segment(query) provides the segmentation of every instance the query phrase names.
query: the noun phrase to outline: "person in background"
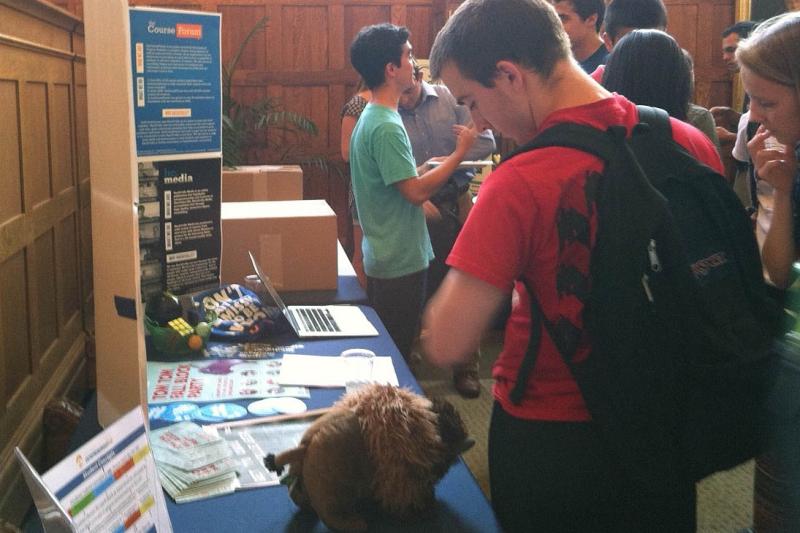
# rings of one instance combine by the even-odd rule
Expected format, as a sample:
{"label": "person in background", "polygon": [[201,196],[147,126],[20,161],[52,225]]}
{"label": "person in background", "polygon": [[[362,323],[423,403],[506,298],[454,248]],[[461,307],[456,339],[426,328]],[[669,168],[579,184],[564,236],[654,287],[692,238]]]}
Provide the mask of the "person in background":
{"label": "person in background", "polygon": [[[662,0],[614,0],[606,6],[605,15],[605,25],[602,37],[609,52],[612,51],[617,42],[626,34],[636,29],[651,29],[666,30],[667,22],[667,14],[665,6]],[[600,65],[591,75],[595,81],[602,82],[604,65]]]}
{"label": "person in background", "polygon": [[[717,134],[720,142],[722,155],[726,168],[726,175],[743,204],[747,207],[754,209],[758,207],[754,190],[755,184],[755,179],[746,149],[746,144],[749,139],[748,132],[754,133],[757,125],[750,125],[749,114],[747,110],[749,98],[745,95],[742,109],[736,110],[727,106],[715,106],[710,109],[715,119]],[[739,41],[748,37],[758,23],[751,21],[741,21],[724,29],[722,33],[722,59],[732,78],[737,78],[739,71],[739,65],[735,57],[735,52]]]}
{"label": "person in background", "polygon": [[[341,111],[340,148],[342,158],[345,163],[349,163],[349,151],[351,135],[357,121],[371,97],[371,93],[366,87],[363,80],[359,80],[355,93],[344,105]],[[352,235],[351,242],[346,251],[348,256],[352,261],[357,272],[364,272],[360,250],[362,235],[353,197],[352,182],[350,181],[347,186],[348,202],[348,210],[352,218]]]}
{"label": "person in background", "polygon": [[605,5],[604,0],[555,0],[554,5],[559,17],[570,40],[570,45],[573,55],[585,72],[591,73],[599,66],[605,63],[608,51],[603,40],[600,36],[600,31],[604,19]]}
{"label": "person in background", "polygon": [[342,159],[346,162],[349,162],[349,154],[350,140],[352,132],[358,119],[371,98],[371,92],[364,84],[363,80],[359,80],[355,93],[344,105],[341,111],[341,138],[340,147]]}
{"label": "person in background", "polygon": [[[664,109],[672,117],[690,123],[705,133],[709,140],[716,143],[713,118],[706,109],[694,105],[693,116],[689,116],[692,87],[692,73],[685,54],[673,37],[659,30],[637,29],[627,34],[617,43],[609,56],[604,72],[603,86],[610,91],[620,93],[635,103]],[[699,119],[696,123],[690,118]]]}
{"label": "person in background", "polygon": [[741,69],[742,84],[750,97],[750,119],[761,124],[752,140],[747,145],[758,176],[771,184],[774,190],[772,219],[762,249],[762,260],[769,279],[778,287],[788,287],[793,280],[792,265],[797,259],[800,240],[800,174],[798,168],[798,151],[800,147],[800,12],[791,12],[773,18],[759,26],[748,39],[740,42],[736,51],[736,57]]}
{"label": "person in background", "polygon": [[[686,532],[695,530],[695,484],[683,483],[647,492],[625,474],[621,457],[611,455],[599,436],[574,377],[542,324],[539,354],[518,402],[510,398],[531,337],[531,301],[524,284],[530,286],[549,322],[576,334],[578,360],[592,356],[592,343],[583,321],[586,297],[579,288],[587,286],[598,225],[590,177],[604,170],[603,160],[580,150],[556,146],[521,153],[501,163],[488,177],[447,261],[451,268],[425,311],[425,354],[432,363],[446,368],[467,361],[508,296],[513,297],[511,315],[507,322],[503,348],[493,368],[493,406],[489,434],[490,501],[505,532],[598,532],[657,531]],[[490,129],[523,145],[557,123],[572,122],[604,130],[616,124],[630,132],[640,119],[635,105],[623,96],[612,94],[584,73],[571,56],[569,42],[553,6],[545,0],[466,0],[452,15],[434,41],[430,57],[431,75],[442,79],[459,103],[469,107],[476,129]],[[712,143],[699,130],[672,118],[673,139],[708,166],[721,170],[720,159]],[[562,283],[566,273],[576,282]]]}
{"label": "person in background", "polygon": [[[431,85],[422,79],[422,70],[416,66],[413,85],[403,93],[399,101],[399,112],[409,137],[416,162],[420,166],[431,158],[451,153],[455,147],[457,138],[452,131],[453,126],[459,125],[468,126],[471,122],[468,109],[458,105],[449,90],[444,85]],[[469,184],[474,175],[474,169],[458,169],[450,175],[447,181],[423,206],[434,255],[429,267],[427,285],[427,299],[437,290],[448,269],[445,260],[453,245],[472,202]],[[474,398],[480,395],[480,383],[478,377],[479,354],[477,350],[469,364],[454,369],[453,380],[456,389],[463,397]],[[466,156],[469,161],[489,158],[496,147],[491,131],[485,129],[478,137]]]}
{"label": "person in background", "polygon": [[[721,148],[717,134],[715,120],[709,109],[707,109],[690,101],[688,105],[687,116],[687,121],[705,134],[714,144],[721,155]],[[694,61],[691,55],[686,49],[681,49],[689,70],[691,83],[690,95],[694,95],[695,89]]]}
{"label": "person in background", "polygon": [[442,186],[464,158],[475,139],[475,129],[457,127],[458,139],[454,150],[434,168],[423,164],[424,175],[418,176],[410,142],[397,109],[400,95],[413,84],[413,56],[407,28],[384,23],[361,28],[350,47],[351,63],[362,77],[371,94],[369,102],[356,123],[351,138],[349,155],[355,203],[363,232],[362,249],[369,302],[378,314],[404,358],[408,361],[413,341],[416,336],[425,296],[425,288],[428,266],[433,254],[421,205]]}
{"label": "person in background", "polygon": [[747,38],[757,25],[757,22],[751,21],[740,21],[722,30],[722,58],[728,71],[732,74],[738,73],[740,69],[738,61],[736,59],[736,52],[739,41]]}

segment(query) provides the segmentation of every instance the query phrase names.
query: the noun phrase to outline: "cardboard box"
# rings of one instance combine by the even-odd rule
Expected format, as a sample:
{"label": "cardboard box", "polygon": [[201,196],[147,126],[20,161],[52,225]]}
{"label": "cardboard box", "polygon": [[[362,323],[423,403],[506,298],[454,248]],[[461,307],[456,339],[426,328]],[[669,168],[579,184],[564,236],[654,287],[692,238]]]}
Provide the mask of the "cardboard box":
{"label": "cardboard box", "polygon": [[245,276],[254,273],[247,252],[252,251],[265,273],[272,281],[278,290],[288,291],[307,290],[335,290],[337,286],[337,225],[335,213],[324,200],[302,200],[294,201],[238,202],[222,202],[221,209],[222,243],[221,278],[223,283],[242,283]]}
{"label": "cardboard box", "polygon": [[297,165],[258,165],[256,166],[241,166],[234,170],[223,170],[222,178],[221,201],[226,202],[259,201],[292,200],[303,200],[303,175],[301,167]]}

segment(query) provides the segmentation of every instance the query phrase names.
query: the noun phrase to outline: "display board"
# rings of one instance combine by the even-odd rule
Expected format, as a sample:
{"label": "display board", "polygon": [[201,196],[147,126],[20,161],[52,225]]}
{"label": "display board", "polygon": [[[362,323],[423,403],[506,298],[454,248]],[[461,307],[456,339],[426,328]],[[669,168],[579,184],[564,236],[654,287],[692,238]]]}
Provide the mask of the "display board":
{"label": "display board", "polygon": [[221,157],[220,14],[129,7],[126,0],[86,2],[83,9],[85,23],[91,184],[98,418],[104,428],[136,405],[146,406],[146,362],[142,299],[149,293],[169,289],[179,294],[218,285],[220,248],[219,217]]}

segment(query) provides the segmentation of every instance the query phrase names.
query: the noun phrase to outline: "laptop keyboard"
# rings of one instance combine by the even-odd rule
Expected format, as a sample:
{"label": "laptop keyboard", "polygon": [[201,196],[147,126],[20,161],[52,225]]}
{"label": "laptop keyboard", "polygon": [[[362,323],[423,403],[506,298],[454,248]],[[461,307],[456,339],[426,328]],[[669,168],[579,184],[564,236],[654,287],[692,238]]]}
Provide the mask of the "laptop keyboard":
{"label": "laptop keyboard", "polygon": [[312,309],[303,308],[293,310],[295,314],[300,320],[306,330],[313,332],[339,332],[340,329],[329,310],[325,309],[311,308]]}

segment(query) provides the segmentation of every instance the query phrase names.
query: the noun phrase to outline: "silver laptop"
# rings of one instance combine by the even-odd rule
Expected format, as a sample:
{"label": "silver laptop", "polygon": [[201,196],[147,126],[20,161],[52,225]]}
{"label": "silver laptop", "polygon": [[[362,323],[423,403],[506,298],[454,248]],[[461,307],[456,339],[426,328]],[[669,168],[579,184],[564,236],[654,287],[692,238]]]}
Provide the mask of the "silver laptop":
{"label": "silver laptop", "polygon": [[15,447],[15,453],[32,497],[45,533],[71,533],[76,531],[76,527],[71,518],[54,495],[44,483],[40,476],[18,447]]}
{"label": "silver laptop", "polygon": [[357,306],[347,305],[301,306],[287,306],[276,291],[269,278],[261,269],[252,252],[248,251],[253,268],[265,288],[297,334],[300,338],[323,337],[344,337],[379,336],[378,332],[361,310]]}

